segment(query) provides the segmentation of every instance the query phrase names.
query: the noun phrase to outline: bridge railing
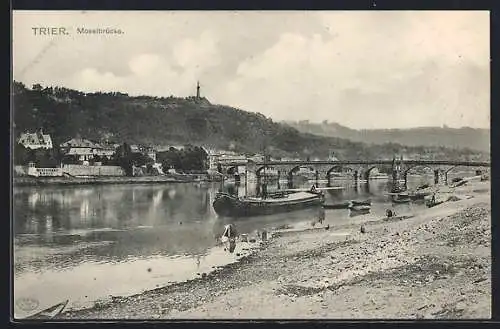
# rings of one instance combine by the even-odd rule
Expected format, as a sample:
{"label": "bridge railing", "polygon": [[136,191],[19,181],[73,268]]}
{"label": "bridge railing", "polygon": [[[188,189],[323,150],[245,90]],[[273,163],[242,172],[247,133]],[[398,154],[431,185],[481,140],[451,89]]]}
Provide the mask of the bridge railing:
{"label": "bridge railing", "polygon": [[[221,164],[224,166],[244,166],[250,164],[257,166],[290,165],[389,165],[393,163],[393,159],[389,160],[350,160],[328,161],[280,161],[258,162],[236,162]],[[438,160],[404,160],[403,163],[407,165],[444,165],[459,166],[482,167],[487,167],[491,166],[491,162],[471,161]]]}

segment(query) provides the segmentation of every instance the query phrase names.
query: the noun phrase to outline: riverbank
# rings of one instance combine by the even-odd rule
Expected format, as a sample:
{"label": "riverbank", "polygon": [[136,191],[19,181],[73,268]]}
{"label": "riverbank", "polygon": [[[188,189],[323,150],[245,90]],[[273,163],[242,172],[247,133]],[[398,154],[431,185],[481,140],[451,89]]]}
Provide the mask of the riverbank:
{"label": "riverbank", "polygon": [[491,207],[489,182],[472,182],[453,191],[459,200],[446,202],[433,208],[425,209],[408,219],[365,221],[361,232],[359,222],[326,228],[326,222],[314,229],[282,232],[276,237],[261,246],[261,250],[217,271],[194,280],[157,289],[130,297],[116,298],[105,304],[97,304],[91,309],[68,312],[61,315],[60,319],[163,319],[302,318],[318,318],[349,319],[353,318],[406,319],[466,319],[491,318]]}
{"label": "riverbank", "polygon": [[197,180],[193,178],[185,178],[181,179],[167,176],[146,176],[126,177],[114,176],[112,177],[34,177],[15,177],[13,181],[13,186],[49,186],[72,185],[88,185],[111,184],[142,184],[146,183],[150,184],[161,183],[176,183],[202,181],[199,179]]}

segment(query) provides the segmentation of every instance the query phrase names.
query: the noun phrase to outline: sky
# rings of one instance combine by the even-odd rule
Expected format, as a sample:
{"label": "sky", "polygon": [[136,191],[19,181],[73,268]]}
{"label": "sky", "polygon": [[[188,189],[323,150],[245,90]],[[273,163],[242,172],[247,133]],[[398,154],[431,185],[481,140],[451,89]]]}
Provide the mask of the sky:
{"label": "sky", "polygon": [[[336,122],[355,129],[400,128],[428,126],[471,127],[490,128],[490,82],[489,11],[257,11],[253,12],[221,11],[201,12],[193,11],[103,12],[81,11],[14,11],[12,35],[13,45],[13,78],[28,85],[59,86],[88,92],[99,91],[118,91],[133,95],[170,96],[187,97],[195,94],[198,79],[201,86],[201,94],[214,104],[223,104],[262,114],[275,120],[300,120]],[[78,34],[77,28],[104,28],[120,29],[123,34]],[[38,35],[33,30],[38,27],[65,27],[69,35]]]}

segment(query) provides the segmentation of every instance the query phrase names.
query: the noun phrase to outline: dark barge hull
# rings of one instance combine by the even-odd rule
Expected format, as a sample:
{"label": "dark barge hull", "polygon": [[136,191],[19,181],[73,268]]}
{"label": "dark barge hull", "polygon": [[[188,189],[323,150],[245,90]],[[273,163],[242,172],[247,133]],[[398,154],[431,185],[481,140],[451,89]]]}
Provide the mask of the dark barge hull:
{"label": "dark barge hull", "polygon": [[351,203],[352,206],[371,206],[371,201],[370,199],[366,199],[368,200],[358,201],[352,200]]}
{"label": "dark barge hull", "polygon": [[324,202],[324,197],[321,193],[307,192],[311,195],[306,198],[291,200],[287,200],[287,198],[280,199],[260,200],[255,199],[251,200],[247,199],[239,199],[233,196],[225,194],[218,195],[213,204],[214,209],[218,215],[232,217],[244,217],[275,214],[310,208],[311,207],[322,206]]}
{"label": "dark barge hull", "polygon": [[324,204],[323,207],[325,209],[348,209],[350,205],[349,201],[344,203],[332,204]]}

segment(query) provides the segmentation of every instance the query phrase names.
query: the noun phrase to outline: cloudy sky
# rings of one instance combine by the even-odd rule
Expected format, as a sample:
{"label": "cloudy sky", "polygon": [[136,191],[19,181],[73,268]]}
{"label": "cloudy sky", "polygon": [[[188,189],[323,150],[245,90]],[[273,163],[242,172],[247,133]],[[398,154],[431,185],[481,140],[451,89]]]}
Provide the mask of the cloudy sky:
{"label": "cloudy sky", "polygon": [[[316,123],[326,120],[355,128],[388,128],[447,125],[453,127],[489,127],[490,99],[489,13],[484,11],[425,12],[421,11],[389,12],[374,11],[232,12],[17,12],[13,13],[13,78],[30,86],[35,83],[72,88],[84,91],[121,91],[132,95],[179,96],[183,97],[195,94],[196,81],[200,79],[202,95],[214,103],[234,106],[249,111],[259,112],[275,120],[309,120]],[[70,35],[54,36],[34,35],[32,27],[66,27]],[[113,28],[122,30],[123,34],[82,35],[76,32],[80,28]]]}

